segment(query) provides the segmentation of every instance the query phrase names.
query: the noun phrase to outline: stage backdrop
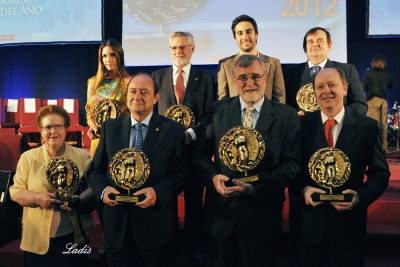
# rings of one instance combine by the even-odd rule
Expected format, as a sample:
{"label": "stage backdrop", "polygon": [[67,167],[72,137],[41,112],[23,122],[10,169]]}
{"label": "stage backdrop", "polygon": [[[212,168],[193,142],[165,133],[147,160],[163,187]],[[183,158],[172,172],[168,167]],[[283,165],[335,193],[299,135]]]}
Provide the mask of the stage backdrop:
{"label": "stage backdrop", "polygon": [[[41,45],[28,45],[0,47],[0,98],[11,98],[16,99],[24,97],[38,97],[43,99],[74,98],[79,98],[80,120],[81,124],[86,124],[84,110],[86,99],[86,83],[88,78],[96,74],[97,66],[97,52],[99,43],[91,44]],[[366,0],[347,1],[347,62],[355,65],[362,79],[374,55],[379,53],[387,56],[387,65],[386,70],[391,73],[396,87],[389,90],[389,106],[393,105],[394,101],[400,102],[400,38],[366,38]],[[104,0],[104,39],[112,38],[122,41],[122,0]],[[145,67],[128,67],[128,73],[134,74],[140,71],[149,73],[165,66],[147,66]],[[208,70],[216,76],[217,68],[216,64],[200,65],[200,67]],[[232,18],[247,12],[244,4],[240,14],[230,14]],[[234,38],[228,38],[225,45],[234,46]],[[298,40],[293,40],[301,49],[302,43],[302,38]],[[280,42],[279,38],[269,42]],[[333,39],[333,49],[335,49],[335,39]],[[223,13],[229,13],[227,8]],[[309,29],[303,29],[303,34]],[[267,50],[262,53],[270,54]],[[0,24],[2,19],[0,15]]]}

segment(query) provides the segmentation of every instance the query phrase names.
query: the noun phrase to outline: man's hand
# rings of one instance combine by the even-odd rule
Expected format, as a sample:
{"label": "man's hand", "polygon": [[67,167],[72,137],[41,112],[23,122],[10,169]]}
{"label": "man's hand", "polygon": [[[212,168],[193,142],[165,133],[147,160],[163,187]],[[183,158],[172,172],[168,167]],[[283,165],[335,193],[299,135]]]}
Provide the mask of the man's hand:
{"label": "man's hand", "polygon": [[339,211],[349,211],[353,209],[359,204],[359,200],[357,192],[353,190],[348,189],[341,192],[344,194],[352,194],[353,196],[352,201],[350,202],[331,202],[331,206],[332,205]]}
{"label": "man's hand", "polygon": [[220,174],[213,176],[213,184],[217,192],[226,197],[230,197],[236,195],[238,195],[238,193],[231,189],[234,187],[227,187],[224,183],[230,180],[230,178],[224,175]]}
{"label": "man's hand", "polygon": [[185,133],[185,144],[187,145],[191,144],[192,140],[193,141],[191,136],[189,132],[186,130]]}
{"label": "man's hand", "polygon": [[324,190],[317,188],[309,186],[308,186],[304,188],[303,191],[305,202],[307,205],[311,205],[314,207],[318,205],[323,204],[323,202],[315,202],[313,201],[311,195],[314,193],[318,193],[323,194],[327,193]]}
{"label": "man's hand", "polygon": [[302,111],[299,111],[297,112],[298,116],[303,116],[306,114]]}
{"label": "man's hand", "polygon": [[116,194],[114,195],[119,195],[120,193],[119,191],[114,188],[110,186],[108,186],[104,191],[103,197],[103,201],[106,205],[110,206],[114,206],[118,205],[118,202],[115,200],[113,200],[109,199],[108,195],[111,193]]}
{"label": "man's hand", "polygon": [[157,196],[155,191],[152,187],[149,187],[142,189],[134,193],[133,196],[145,195],[146,197],[143,201],[139,202],[138,201],[135,205],[144,209],[150,207],[154,206],[156,202],[157,198]]}
{"label": "man's hand", "polygon": [[95,124],[92,119],[91,121],[90,119],[89,125],[89,129],[87,133],[87,134],[91,140],[96,139],[99,137],[99,129]]}
{"label": "man's hand", "polygon": [[252,184],[248,183],[244,183],[238,179],[233,179],[232,182],[237,186],[231,187],[230,188],[230,189],[243,194],[250,195],[254,195],[254,189]]}

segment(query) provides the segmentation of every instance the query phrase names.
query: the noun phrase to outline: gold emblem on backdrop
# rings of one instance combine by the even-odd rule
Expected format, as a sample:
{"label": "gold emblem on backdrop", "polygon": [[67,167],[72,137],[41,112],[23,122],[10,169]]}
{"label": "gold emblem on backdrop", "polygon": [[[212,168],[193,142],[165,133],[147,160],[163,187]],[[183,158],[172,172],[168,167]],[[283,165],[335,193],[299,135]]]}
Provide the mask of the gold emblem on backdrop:
{"label": "gold emblem on backdrop", "polygon": [[223,135],[219,143],[219,147],[218,152],[223,164],[232,170],[242,172],[247,176],[247,171],[251,170],[258,166],[258,165],[264,157],[266,147],[264,139],[258,131],[253,128],[238,126],[230,129]]}
{"label": "gold emblem on backdrop", "polygon": [[313,112],[320,109],[320,108],[317,102],[314,89],[312,85],[312,83],[308,83],[300,88],[300,89],[297,93],[296,97],[296,101],[299,107],[303,110],[309,112]]}
{"label": "gold emblem on backdrop", "polygon": [[133,148],[127,148],[119,151],[114,155],[110,163],[110,171],[111,177],[116,184],[120,187],[127,190],[129,195],[131,189],[135,189],[143,185],[147,180],[149,176],[150,172],[150,165],[148,157],[140,150]]}
{"label": "gold emblem on backdrop", "polygon": [[102,100],[98,102],[97,102],[92,111],[94,122],[95,123],[97,127],[101,127],[104,122],[105,121],[109,119],[113,119],[119,116],[121,112],[120,113],[119,103],[117,100],[105,99]]}
{"label": "gold emblem on backdrop", "polygon": [[347,155],[339,149],[327,147],[316,151],[310,159],[308,165],[309,173],[312,179],[321,187],[326,188],[330,190],[330,194],[332,194],[332,189],[342,186],[349,179],[351,171],[351,164],[349,159]]}
{"label": "gold emblem on backdrop", "polygon": [[167,109],[164,115],[166,117],[182,124],[187,128],[189,128],[193,126],[195,122],[195,117],[193,111],[188,107],[184,105],[174,105]]}

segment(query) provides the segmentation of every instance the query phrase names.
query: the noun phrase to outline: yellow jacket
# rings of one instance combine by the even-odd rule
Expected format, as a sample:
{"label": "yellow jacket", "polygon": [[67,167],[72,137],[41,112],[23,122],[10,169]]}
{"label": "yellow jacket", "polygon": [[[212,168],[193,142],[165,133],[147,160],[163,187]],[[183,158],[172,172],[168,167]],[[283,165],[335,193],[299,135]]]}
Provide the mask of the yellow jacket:
{"label": "yellow jacket", "polygon": [[[55,189],[48,183],[46,176],[46,167],[50,160],[44,145],[41,147],[30,150],[22,154],[19,160],[14,178],[14,185],[10,187],[10,191],[11,199],[20,189],[27,189],[36,193],[50,192],[55,193]],[[22,231],[21,250],[27,251],[41,255],[46,254],[49,248],[50,234],[50,230],[54,209],[48,209],[24,207],[22,219]],[[82,149],[69,146],[65,143],[65,152],[64,156],[75,162],[79,170],[80,179],[87,179],[86,174],[90,164],[91,159],[89,153]],[[74,233],[75,243],[78,245],[84,244],[85,240],[81,233],[79,225],[76,211],[67,211],[68,216],[74,227]],[[82,225],[87,237],[95,226],[93,218],[91,214],[81,215]],[[71,197],[76,189],[74,189],[69,194]]]}

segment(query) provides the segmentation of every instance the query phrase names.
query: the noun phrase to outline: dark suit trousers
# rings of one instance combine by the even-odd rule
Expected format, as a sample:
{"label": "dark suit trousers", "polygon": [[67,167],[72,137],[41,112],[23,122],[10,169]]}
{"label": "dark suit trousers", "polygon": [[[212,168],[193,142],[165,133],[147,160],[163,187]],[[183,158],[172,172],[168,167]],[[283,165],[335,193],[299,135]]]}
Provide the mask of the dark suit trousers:
{"label": "dark suit trousers", "polygon": [[340,240],[333,241],[328,239],[328,236],[325,234],[321,242],[317,244],[313,244],[305,241],[304,245],[303,266],[306,267],[322,267],[326,266],[333,267],[341,267],[345,266],[354,267],[363,267],[363,259],[356,254],[360,252],[354,249],[354,246],[345,241],[341,242]]}
{"label": "dark suit trousers", "polygon": [[239,227],[235,226],[231,233],[226,239],[210,238],[209,254],[210,262],[210,267],[275,267],[277,258],[278,248],[281,244],[281,235],[282,219],[283,201],[281,202],[273,202],[269,207],[264,209],[259,219],[261,222],[259,229],[254,229],[256,234],[250,236],[246,229],[239,229]]}
{"label": "dark suit trousers", "polygon": [[105,252],[107,260],[109,267],[170,267],[174,266],[174,255],[175,255],[173,239],[171,238],[166,244],[162,246],[157,248],[145,249],[139,247],[135,242],[133,238],[133,235],[129,221],[125,230],[125,236],[124,241],[122,247],[112,247],[107,241],[105,244]]}

